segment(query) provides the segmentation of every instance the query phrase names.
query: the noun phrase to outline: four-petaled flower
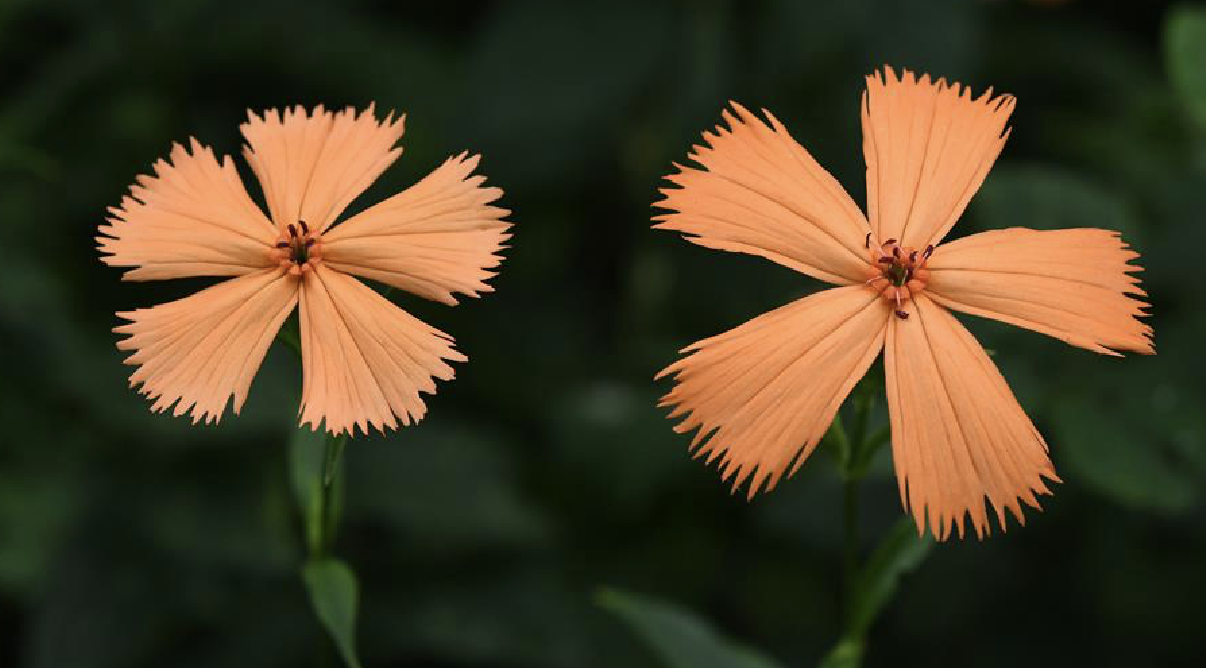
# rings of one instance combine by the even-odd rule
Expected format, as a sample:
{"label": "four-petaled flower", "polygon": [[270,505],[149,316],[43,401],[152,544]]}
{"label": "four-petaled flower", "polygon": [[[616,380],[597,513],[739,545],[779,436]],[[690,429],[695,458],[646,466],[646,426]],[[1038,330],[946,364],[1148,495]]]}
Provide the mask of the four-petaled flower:
{"label": "four-petaled flower", "polygon": [[684,417],[676,431],[696,431],[692,445],[697,455],[719,460],[723,475],[754,493],[796,470],[821,439],[846,396],[883,350],[894,463],[902,504],[913,513],[918,529],[944,539],[968,517],[980,537],[990,529],[985,503],[986,496],[1004,529],[1006,508],[1024,522],[1019,501],[1038,508],[1035,493],[1049,493],[1043,478],[1058,482],[1042,438],[983,349],[947,309],[1001,320],[1107,355],[1122,350],[1152,354],[1151,328],[1139,320],[1147,305],[1127,294],[1142,296],[1131,260],[1137,257],[1112,230],[1090,229],[1043,231],[1015,228],[980,233],[939,245],[974,195],[1005,143],[1014,98],[987,92],[975,99],[968,88],[890,69],[869,76],[861,107],[868,200],[866,217],[833,177],[827,173],[768,111],[769,124],[738,106],[690,157],[704,169],[680,167],[657,205],[671,212],[657,217],[657,228],[675,230],[704,247],[757,255],[839,286],[808,296],[685,349],[686,356],[658,375],[672,374],[677,382],[661,403]]}
{"label": "four-petaled flower", "polygon": [[251,113],[241,129],[247,143],[243,152],[262,187],[270,218],[248,196],[233,162],[192,140],[190,150],[175,144],[168,160],[154,164],[155,176],[141,176],[97,236],[105,264],[128,268],[124,280],[149,280],[201,276],[234,277],[178,301],[122,313],[120,349],[134,351],[125,362],[137,366],[130,383],[152,399],[154,411],[191,412],[193,420],[218,421],[231,397],[238,414],[256,371],[286,318],[298,307],[303,373],[300,422],[335,434],[391,428],[420,419],[426,409],[419,393],[434,393],[434,379],[452,379],[453,371],[446,361],[465,361],[448,336],[415,318],[351,275],[359,275],[446,304],[456,304],[454,293],[475,296],[486,290],[507,234],[506,210],[490,205],[502,190],[483,186],[484,177],[472,175],[479,157],[464,154],[451,158],[410,188],[336,224],[339,215],[401,154],[402,117],[377,121],[371,105],[367,111],[270,110],[261,117]]}

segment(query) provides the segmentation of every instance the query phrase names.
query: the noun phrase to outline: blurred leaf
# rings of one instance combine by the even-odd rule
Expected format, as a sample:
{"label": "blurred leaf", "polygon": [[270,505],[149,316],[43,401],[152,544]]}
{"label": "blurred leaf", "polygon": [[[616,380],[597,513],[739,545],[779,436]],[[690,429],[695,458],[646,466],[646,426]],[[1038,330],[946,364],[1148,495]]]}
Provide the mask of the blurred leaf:
{"label": "blurred leaf", "polygon": [[901,518],[883,538],[867,562],[859,572],[858,579],[847,603],[848,609],[843,635],[819,664],[823,668],[856,668],[861,665],[867,634],[876,617],[895,595],[902,576],[913,570],[924,560],[934,541],[927,535],[919,535],[911,517]]}
{"label": "blurred leaf", "polygon": [[322,538],[323,509],[322,504],[322,478],[325,460],[325,432],[300,428],[294,431],[289,443],[289,459],[290,477],[297,506],[301,514],[306,538],[306,544],[311,554],[319,549]]}
{"label": "blurred leaf", "polygon": [[[580,474],[585,480],[580,490],[604,502],[613,516],[628,513],[643,516],[670,479],[688,472],[682,465],[689,459],[684,445],[667,438],[672,436],[663,412],[657,408],[658,389],[643,379],[633,381],[598,378],[589,382],[567,385],[548,411],[548,423],[558,448],[556,464],[559,470]],[[618,448],[616,443],[631,443],[632,447]]]}
{"label": "blurred leaf", "polygon": [[865,646],[864,642],[857,639],[843,638],[837,643],[818,665],[822,668],[858,668],[861,664]]}
{"label": "blurred leaf", "polygon": [[169,578],[157,559],[145,553],[140,554],[134,526],[121,524],[130,516],[98,512],[77,525],[76,533],[49,566],[45,591],[40,592],[38,603],[28,621],[22,666],[26,668],[116,668],[151,664],[157,642],[170,629],[188,600],[189,571],[176,570]]}
{"label": "blurred leaf", "polygon": [[280,485],[264,486],[261,472],[241,461],[207,456],[201,450],[188,460],[200,475],[218,475],[212,471],[240,466],[245,468],[226,474],[221,494],[215,494],[209,479],[179,476],[176,480],[169,479],[154,496],[156,500],[144,519],[149,534],[179,565],[189,561],[211,568],[236,569],[241,572],[275,575],[288,572],[295,567],[298,552],[292,519],[288,514],[287,497]]}
{"label": "blurred leaf", "polygon": [[23,590],[24,594],[37,590],[50,566],[49,561],[79,511],[81,500],[79,474],[74,470],[61,466],[48,471],[7,469],[4,485],[0,485],[0,525],[5,528],[0,534],[0,591]]}
{"label": "blurred leaf", "polygon": [[615,614],[643,639],[665,665],[671,668],[774,668],[777,664],[757,651],[735,643],[721,636],[705,622],[686,610],[648,597],[607,589],[597,595],[599,605]]}
{"label": "blurred leaf", "polygon": [[374,581],[373,596],[379,607],[363,607],[361,638],[377,640],[374,650],[440,658],[440,666],[511,666],[527,668],[549,668],[638,665],[644,648],[620,643],[600,645],[593,627],[602,617],[576,586],[566,587],[543,565],[521,560],[492,560],[490,568],[458,569],[440,568],[450,560],[440,556],[421,566]]}
{"label": "blurred leaf", "polygon": [[[1058,439],[1060,463],[1069,466],[1068,479],[1082,482],[1099,493],[1125,506],[1176,512],[1188,509],[1199,496],[1204,467],[1194,459],[1201,457],[1202,424],[1199,416],[1195,424],[1174,425],[1175,416],[1155,416],[1150,426],[1134,423],[1156,411],[1099,410],[1103,399],[1092,402],[1075,395],[1059,404],[1054,429]],[[1136,393],[1150,394],[1160,386],[1134,385]]]}
{"label": "blurred leaf", "polygon": [[[517,188],[536,183],[565,183],[595,175],[588,170],[591,157],[612,154],[611,141],[621,112],[636,100],[644,84],[657,80],[660,50],[673,26],[670,14],[662,3],[583,2],[570,4],[527,1],[500,4],[494,18],[475,45],[467,75],[475,100],[490,99],[490,105],[470,104],[466,124],[483,137],[481,145],[508,175],[508,182]],[[565,142],[573,140],[574,151],[564,150]],[[537,136],[543,138],[534,144],[529,138]],[[663,86],[673,85],[673,80],[659,83]]]}
{"label": "blurred leaf", "polygon": [[358,591],[356,579],[350,568],[342,561],[332,558],[309,560],[304,567],[303,578],[308,589],[313,607],[319,619],[336,644],[348,668],[361,668],[355,647],[355,631]]}
{"label": "blurred leaf", "polygon": [[511,463],[505,457],[510,450],[498,435],[430,419],[384,438],[357,439],[356,456],[347,460],[348,516],[354,518],[369,518],[388,527],[391,536],[400,537],[411,551],[458,551],[485,546],[531,547],[546,535],[544,519],[520,492]]}
{"label": "blurred leaf", "polygon": [[[996,169],[972,201],[970,209],[978,229],[998,229],[1018,226],[1042,230],[1087,227],[1110,229],[1122,232],[1125,241],[1133,245],[1139,242],[1142,231],[1135,215],[1133,205],[1119,194],[1076,173],[1034,164],[1013,164]],[[955,235],[963,235],[978,231],[956,226]]]}
{"label": "blurred leaf", "polygon": [[1191,117],[1202,129],[1206,129],[1206,8],[1198,6],[1182,6],[1171,11],[1166,22],[1164,36],[1165,57],[1172,84]]}
{"label": "blurred leaf", "polygon": [[901,577],[916,568],[925,558],[934,543],[928,535],[919,536],[912,518],[907,516],[901,518],[882,540],[860,572],[851,606],[849,625],[850,631],[857,636],[864,635],[880,612],[896,593]]}

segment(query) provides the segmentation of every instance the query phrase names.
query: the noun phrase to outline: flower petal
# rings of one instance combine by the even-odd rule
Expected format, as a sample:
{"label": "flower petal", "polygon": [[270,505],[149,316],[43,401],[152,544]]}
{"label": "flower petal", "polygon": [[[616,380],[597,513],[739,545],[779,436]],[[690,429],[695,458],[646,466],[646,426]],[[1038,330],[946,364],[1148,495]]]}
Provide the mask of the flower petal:
{"label": "flower petal", "polygon": [[692,444],[697,456],[707,455],[708,462],[719,457],[724,478],[734,477],[734,489],[751,476],[750,497],[766,482],[769,490],[790,467],[791,473],[808,457],[831,423],[843,400],[879,354],[891,309],[886,301],[861,285],[828,289],[772,311],[720,335],[696,343],[683,350],[691,354],[662,371],[658,377],[673,374],[677,384],[662,400],[661,405],[676,407],[669,417],[686,416],[676,428],[680,433],[698,429]]}
{"label": "flower petal", "polygon": [[735,117],[727,110],[722,114],[729,127],[717,126],[715,133],[703,133],[707,146],[695,146],[691,158],[705,169],[678,166],[681,171],[666,178],[680,188],[661,188],[663,199],[655,205],[672,212],[657,216],[655,228],[682,231],[688,240],[706,247],[761,256],[816,278],[839,284],[862,282],[867,264],[864,246],[869,227],[861,211],[833,177],[821,167],[774,116],[764,110],[770,126],[734,102]]}
{"label": "flower petal", "polygon": [[324,262],[331,268],[377,280],[424,297],[449,304],[456,304],[455,292],[475,297],[493,289],[484,282],[496,273],[489,270],[502,262],[498,252],[502,249],[510,224],[501,220],[509,211],[489,204],[503,195],[501,189],[483,186],[485,176],[472,176],[480,157],[463,154],[452,158],[410,188],[337,225],[324,236],[322,250]]}
{"label": "flower petal", "polygon": [[242,275],[273,265],[268,253],[276,235],[274,228],[249,196],[230,158],[225,156],[220,163],[210,148],[201,145],[194,138],[190,151],[178,144],[173,145],[168,161],[160,160],[154,164],[155,176],[140,176],[120,205],[109,209],[108,224],[99,226],[100,235],[96,238],[104,262],[110,266],[136,267],[122,275],[125,280],[149,280],[196,276]]}
{"label": "flower petal", "polygon": [[393,148],[403,134],[404,117],[394,118],[392,112],[382,123],[376,120],[373,106],[360,113],[349,107],[337,113],[326,111],[320,104],[311,115],[299,105],[281,115],[276,109],[266,111],[262,118],[249,111],[248,121],[240,127],[249,145],[244,147],[244,154],[261,184],[273,219],[279,227],[305,220],[312,229],[322,231],[401,154],[402,148]]}
{"label": "flower petal", "polygon": [[1021,524],[1025,522],[1018,500],[1038,508],[1035,493],[1048,494],[1043,477],[1058,482],[1044,441],[1017,402],[1007,384],[977,341],[951,314],[922,294],[914,297],[911,318],[890,320],[885,348],[886,383],[892,435],[893,458],[903,506],[912,511],[920,533],[927,526],[939,540],[945,539],[954,527],[962,537],[964,516],[968,514],[979,537],[991,530],[984,503],[986,497],[995,509],[1000,526],[1005,529],[1005,509],[1009,509]]}
{"label": "flower petal", "polygon": [[1098,229],[1072,229],[1047,231],[1015,228],[978,233],[940,246],[928,263],[931,274],[927,288],[935,301],[950,308],[1027,328],[1100,353],[1116,355],[1115,349],[1152,354],[1151,327],[1139,321],[1148,305],[1128,294],[1143,296],[1138,279],[1128,273],[1141,271],[1141,267],[1128,263],[1139,255],[1128,248],[1117,232]]}
{"label": "flower petal", "polygon": [[141,386],[140,392],[155,400],[151,410],[160,413],[175,404],[174,416],[190,411],[194,422],[204,419],[207,423],[219,420],[228,401],[233,395],[233,410],[238,415],[252,380],[277,332],[297,302],[297,281],[287,277],[274,267],[228,280],[182,299],[150,308],[116,314],[130,323],[115,328],[114,332],[130,335],[116,344],[119,349],[135,351],[125,363],[140,366],[130,378],[131,387]]}
{"label": "flower petal", "polygon": [[353,277],[319,264],[315,271],[306,272],[302,290],[300,316],[303,362],[301,422],[317,430],[324,421],[328,432],[351,434],[357,426],[367,435],[369,424],[380,430],[397,427],[396,415],[404,426],[420,419],[426,410],[418,392],[435,393],[433,378],[452,379],[454,371],[443,360],[465,361],[465,357],[453,350],[451,337],[422,323]]}
{"label": "flower petal", "polygon": [[868,216],[879,242],[895,237],[903,247],[922,248],[941,240],[961,215],[1001,151],[1009,133],[1004,129],[1016,101],[1009,95],[992,96],[991,88],[973,100],[970,88],[940,80],[933,82],[927,74],[918,79],[906,69],[899,79],[889,66],[882,75],[879,71],[867,77],[867,89],[863,96],[862,115],[865,160],[867,167]]}

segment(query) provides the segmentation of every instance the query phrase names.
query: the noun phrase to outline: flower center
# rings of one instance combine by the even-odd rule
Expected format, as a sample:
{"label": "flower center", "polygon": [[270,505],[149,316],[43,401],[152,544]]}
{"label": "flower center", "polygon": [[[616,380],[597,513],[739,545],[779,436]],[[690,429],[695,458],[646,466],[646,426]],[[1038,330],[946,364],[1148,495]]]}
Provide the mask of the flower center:
{"label": "flower center", "polygon": [[900,246],[894,238],[877,245],[872,245],[872,234],[868,232],[865,243],[870,264],[865,284],[880,294],[886,299],[895,303],[895,315],[904,321],[910,315],[904,308],[905,303],[917,294],[924,290],[929,276],[929,271],[925,267],[935,248],[932,244],[920,251],[915,249]]}
{"label": "flower center", "polygon": [[299,220],[296,225],[292,224],[286,226],[285,230],[279,236],[272,250],[272,255],[278,262],[281,268],[292,275],[297,276],[313,269],[321,260],[321,239],[319,234],[310,230],[305,221]]}

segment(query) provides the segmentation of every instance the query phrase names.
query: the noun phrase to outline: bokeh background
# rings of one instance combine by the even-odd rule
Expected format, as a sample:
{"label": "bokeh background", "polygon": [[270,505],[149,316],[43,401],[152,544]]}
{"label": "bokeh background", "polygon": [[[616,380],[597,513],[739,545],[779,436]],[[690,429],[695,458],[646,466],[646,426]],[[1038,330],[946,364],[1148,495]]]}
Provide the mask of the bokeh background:
{"label": "bokeh background", "polygon": [[[1206,357],[1200,348],[1206,328],[1206,53],[1196,39],[1169,40],[1171,18],[1201,11],[1157,3],[973,1],[487,3],[58,1],[6,0],[0,17],[0,667],[75,668],[339,665],[296,577],[304,552],[288,482],[286,451],[300,390],[300,364],[281,344],[272,349],[241,415],[206,428],[154,414],[126,384],[112,313],[188,294],[209,281],[126,284],[96,259],[94,229],[136,176],[189,135],[235,155],[244,111],[297,103],[391,107],[409,113],[404,156],[352,209],[404,188],[454,152],[476,150],[518,225],[494,294],[450,308],[395,294],[399,304],[454,336],[471,359],[429,402],[430,416],[413,429],[348,445],[346,515],[337,550],[360,574],[360,648],[366,666],[631,667],[660,665],[656,654],[597,601],[606,586],[664,601],[788,666],[814,666],[840,631],[841,493],[832,458],[820,452],[778,490],[747,503],[694,460],[654,403],[667,386],[650,379],[682,346],[817,289],[815,282],[757,258],[708,251],[648,228],[658,183],[731,99],[772,109],[860,203],[865,192],[857,105],[864,74],[886,62],[1017,95],[1013,137],[954,235],[1009,226],[1117,228],[1143,256],[1159,355],[1108,359],[1029,332],[968,318],[1050,444],[1063,483],[1023,530],[936,546],[873,629],[868,666],[1196,665],[1206,653],[1202,608],[1206,595]],[[901,515],[886,450],[864,488],[862,519],[868,542]]]}

